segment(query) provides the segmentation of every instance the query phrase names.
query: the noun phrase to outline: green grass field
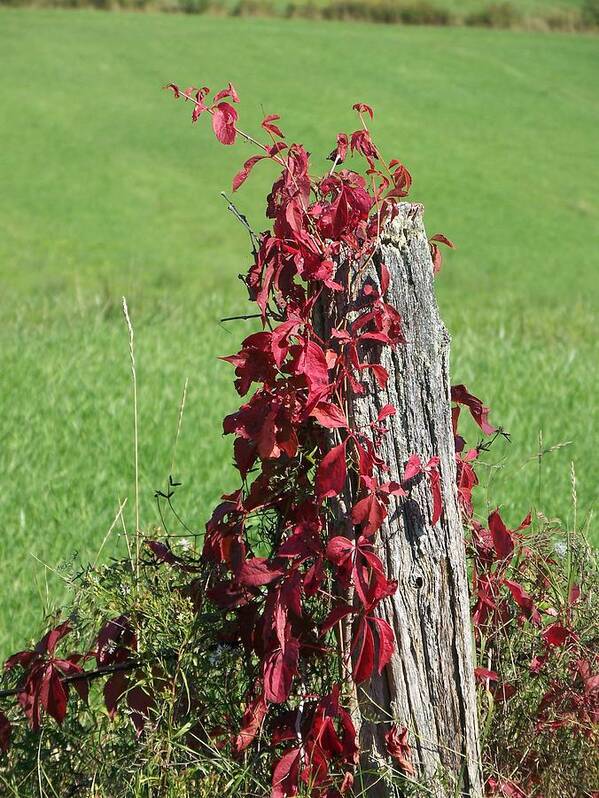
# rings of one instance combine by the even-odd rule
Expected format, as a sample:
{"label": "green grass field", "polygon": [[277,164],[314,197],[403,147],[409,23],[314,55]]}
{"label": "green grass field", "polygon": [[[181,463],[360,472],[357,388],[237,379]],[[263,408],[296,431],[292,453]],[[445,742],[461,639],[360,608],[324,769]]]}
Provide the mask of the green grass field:
{"label": "green grass field", "polygon": [[[0,336],[1,492],[0,574],[2,614],[0,647],[4,653],[36,633],[44,608],[59,597],[65,574],[94,558],[122,498],[129,497],[125,513],[130,527],[133,519],[132,420],[128,343],[120,309],[120,295],[127,294],[135,326],[140,402],[142,520],[145,529],[159,523],[152,495],[170,472],[179,402],[186,377],[190,385],[173,472],[183,483],[176,504],[191,526],[200,530],[220,492],[234,487],[229,440],[221,438],[221,417],[237,405],[229,366],[215,359],[234,350],[248,329],[242,322],[219,326],[221,316],[246,312],[243,289],[234,276],[248,265],[246,238],[219,195],[250,150],[219,146],[205,124],[192,129],[188,109],[159,88],[171,80],[219,87],[232,79],[241,95],[241,123],[255,131],[263,111],[282,114],[284,130],[319,156],[329,153],[337,131],[353,126],[352,103],[366,100],[376,108],[374,132],[386,156],[403,158],[415,175],[414,199],[425,202],[428,232],[445,231],[460,247],[448,255],[437,285],[443,315],[453,335],[453,375],[493,406],[492,419],[512,432],[513,443],[496,447],[486,473],[482,501],[504,504],[507,519],[517,523],[531,505],[571,523],[570,463],[576,463],[579,521],[596,506],[598,494],[597,428],[599,420],[596,328],[599,293],[599,108],[597,39],[591,37],[458,29],[408,28],[114,13],[5,10],[0,12],[0,58],[3,69],[0,122]],[[260,164],[237,199],[258,228],[272,167]],[[124,542],[114,531],[102,555],[123,551]],[[539,431],[545,448],[572,442],[538,459]]]}

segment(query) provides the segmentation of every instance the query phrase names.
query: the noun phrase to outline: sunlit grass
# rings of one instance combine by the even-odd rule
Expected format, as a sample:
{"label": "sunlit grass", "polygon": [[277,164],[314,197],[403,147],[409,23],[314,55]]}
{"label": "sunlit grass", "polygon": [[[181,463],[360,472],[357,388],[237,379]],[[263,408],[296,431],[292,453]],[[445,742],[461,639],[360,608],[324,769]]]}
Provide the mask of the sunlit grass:
{"label": "sunlit grass", "polygon": [[[282,113],[284,129],[319,156],[329,153],[337,130],[352,128],[351,104],[362,99],[376,106],[374,132],[386,155],[403,157],[415,175],[414,198],[425,202],[428,232],[443,231],[457,242],[438,281],[441,310],[453,337],[454,381],[464,382],[493,407],[492,419],[512,432],[512,444],[496,446],[488,461],[505,463],[482,493],[480,505],[504,503],[508,520],[518,522],[532,504],[567,521],[570,516],[570,461],[576,462],[580,518],[596,504],[599,467],[596,455],[598,374],[596,348],[599,223],[599,100],[596,84],[597,50],[593,38],[472,30],[398,29],[370,26],[74,12],[1,11],[0,40],[4,69],[0,122],[2,190],[0,197],[0,358],[2,427],[0,513],[3,525],[0,560],[4,614],[0,647],[16,646],[35,633],[48,590],[53,600],[60,585],[60,564],[76,552],[82,564],[94,556],[124,496],[132,513],[132,410],[127,335],[120,309],[120,295],[127,293],[136,334],[140,408],[142,522],[146,527],[159,522],[152,494],[168,477],[182,389],[187,377],[189,388],[175,465],[178,507],[188,523],[199,530],[220,493],[234,487],[229,441],[221,437],[221,418],[236,405],[229,366],[215,359],[234,350],[247,329],[242,322],[219,326],[219,318],[245,311],[243,291],[234,276],[247,266],[247,239],[219,195],[250,150],[218,146],[206,125],[191,128],[188,109],[159,90],[169,80],[219,86],[232,79],[241,94],[241,118],[255,131],[262,111]],[[272,167],[261,163],[236,200],[258,228]],[[120,544],[116,531],[103,552],[108,555]],[[538,459],[540,431],[543,450],[568,442]],[[59,570],[46,572],[34,557]]]}

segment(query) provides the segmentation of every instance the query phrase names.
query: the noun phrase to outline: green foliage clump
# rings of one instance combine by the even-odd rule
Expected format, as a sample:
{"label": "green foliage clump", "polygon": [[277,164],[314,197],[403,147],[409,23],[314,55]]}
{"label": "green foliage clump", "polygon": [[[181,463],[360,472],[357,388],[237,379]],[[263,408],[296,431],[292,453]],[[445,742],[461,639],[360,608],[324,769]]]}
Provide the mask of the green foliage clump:
{"label": "green foliage clump", "polygon": [[62,725],[47,721],[39,733],[30,731],[18,706],[9,713],[13,726],[11,747],[0,763],[0,781],[3,796],[87,796],[95,798],[119,798],[132,797],[181,798],[213,795],[215,790],[227,795],[266,795],[270,761],[256,751],[237,762],[227,753],[218,732],[229,716],[237,714],[247,687],[245,653],[215,636],[219,629],[208,603],[200,607],[192,594],[182,588],[182,573],[167,566],[159,566],[150,555],[137,563],[127,558],[99,568],[89,568],[71,578],[72,600],[66,611],[74,631],[64,639],[63,650],[94,651],[96,633],[107,620],[126,615],[138,631],[135,664],[127,670],[130,688],[151,684],[155,703],[147,714],[142,732],[136,729],[124,696],[112,720],[104,705],[105,674],[91,680],[88,704],[72,696],[66,718]]}

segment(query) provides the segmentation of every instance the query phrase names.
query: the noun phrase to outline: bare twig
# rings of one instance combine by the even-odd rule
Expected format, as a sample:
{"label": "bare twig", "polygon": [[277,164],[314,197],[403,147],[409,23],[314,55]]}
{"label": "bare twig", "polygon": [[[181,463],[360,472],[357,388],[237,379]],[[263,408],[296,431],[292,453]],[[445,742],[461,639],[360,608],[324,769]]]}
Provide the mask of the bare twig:
{"label": "bare twig", "polygon": [[136,559],[139,563],[140,549],[140,522],[139,499],[139,470],[138,447],[138,410],[137,387],[136,368],[134,344],[134,333],[130,317],[126,299],[123,295],[122,300],[123,311],[129,335],[129,345],[131,364],[133,392],[134,418],[134,460],[135,482],[135,526],[136,548]]}
{"label": "bare twig", "polygon": [[239,210],[228,196],[223,192],[220,193],[227,203],[227,208],[247,230],[249,234],[254,255],[259,244],[258,237],[249,222],[246,216],[241,212]]}
{"label": "bare twig", "polygon": [[[60,680],[66,684],[86,680],[93,680],[109,674],[124,671],[132,670],[144,664],[147,660],[132,660],[92,670],[65,676]],[[17,695],[22,691],[22,688],[12,688],[10,689],[0,690],[0,699]]]}
{"label": "bare twig", "polygon": [[176,451],[181,429],[187,394],[189,378],[186,377],[183,389],[183,392],[179,409],[179,411],[175,439],[173,447],[173,453],[171,465],[170,474],[174,474]]}
{"label": "bare twig", "polygon": [[96,566],[101,553],[103,549],[105,544],[117,523],[120,517],[127,502],[127,498],[125,498],[120,504],[114,519],[107,532],[98,551],[96,556],[92,567]]}
{"label": "bare twig", "polygon": [[259,314],[250,314],[242,315],[227,317],[220,319],[220,323],[238,320],[249,320],[262,317],[262,314],[258,313]]}

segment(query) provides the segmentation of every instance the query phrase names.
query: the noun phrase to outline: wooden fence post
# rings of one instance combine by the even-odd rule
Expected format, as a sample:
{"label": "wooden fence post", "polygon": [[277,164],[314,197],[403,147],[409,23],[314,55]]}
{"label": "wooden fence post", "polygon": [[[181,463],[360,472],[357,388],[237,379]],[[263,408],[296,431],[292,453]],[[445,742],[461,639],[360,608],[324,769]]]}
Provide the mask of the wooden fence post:
{"label": "wooden fence post", "polygon": [[[382,362],[390,374],[387,386],[383,391],[371,380],[365,395],[351,399],[349,411],[353,428],[366,429],[384,406],[390,403],[398,409],[396,415],[385,420],[390,431],[385,437],[381,454],[391,468],[384,479],[400,481],[408,457],[415,452],[425,463],[431,456],[439,456],[444,511],[440,522],[431,526],[431,494],[425,479],[412,489],[410,499],[392,499],[388,517],[378,535],[378,550],[388,577],[398,580],[397,594],[383,602],[377,612],[391,624],[397,639],[397,651],[380,677],[375,674],[369,683],[359,687],[354,714],[360,726],[367,796],[377,798],[402,795],[401,789],[389,785],[380,775],[368,776],[388,761],[384,737],[392,721],[409,729],[417,780],[428,781],[430,796],[482,796],[482,792],[468,594],[463,533],[457,502],[456,473],[451,417],[449,366],[450,338],[439,316],[433,285],[433,266],[419,204],[400,203],[397,216],[383,229],[380,253],[375,257],[386,264],[392,279],[385,299],[401,313],[406,343],[383,353]],[[317,310],[316,324],[326,336],[335,321],[356,311],[350,303]],[[339,515],[347,517],[347,508],[355,501],[350,488],[339,504]],[[366,275],[376,288],[380,284],[376,263]],[[366,276],[356,275],[356,295]]]}

